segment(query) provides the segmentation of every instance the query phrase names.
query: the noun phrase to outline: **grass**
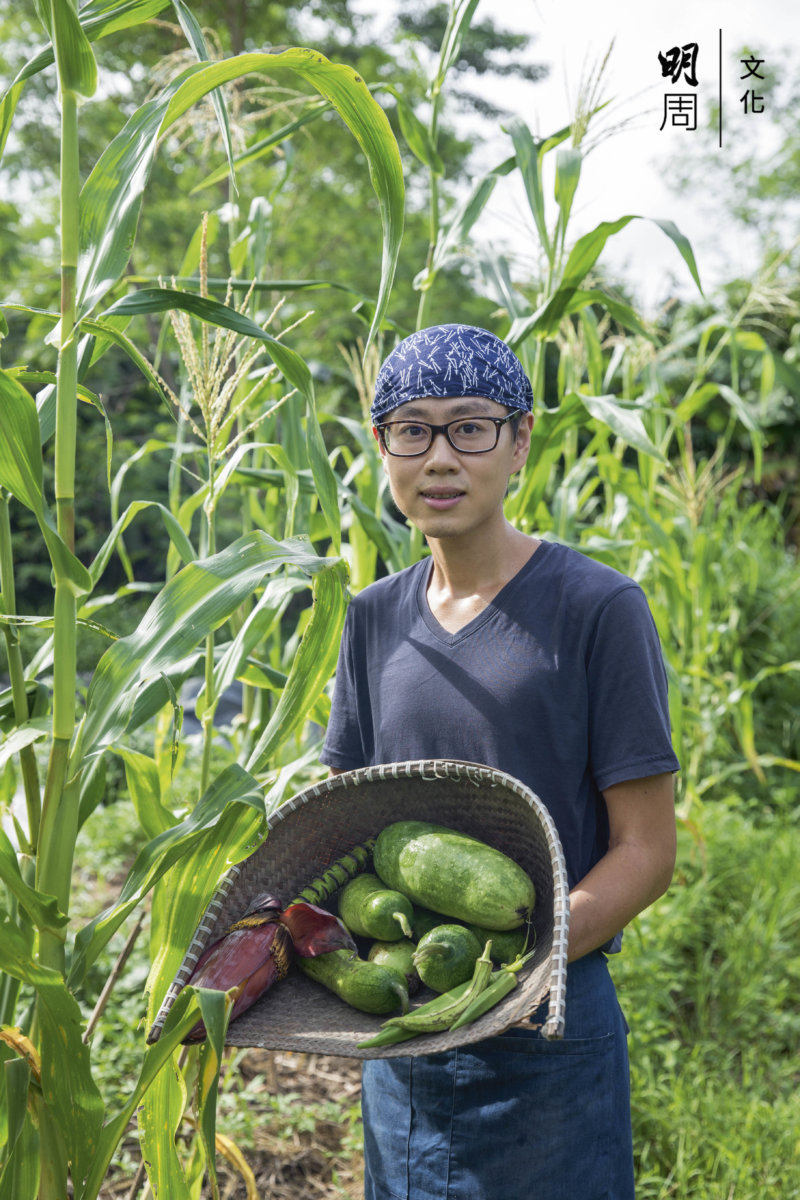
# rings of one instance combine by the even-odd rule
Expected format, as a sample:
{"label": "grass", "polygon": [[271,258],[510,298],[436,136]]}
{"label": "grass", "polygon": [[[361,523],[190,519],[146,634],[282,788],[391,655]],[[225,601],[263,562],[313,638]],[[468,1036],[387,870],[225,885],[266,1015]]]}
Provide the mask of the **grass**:
{"label": "grass", "polygon": [[800,1135],[797,1118],[800,1095],[800,1016],[796,1001],[800,980],[800,885],[795,867],[800,853],[800,829],[781,818],[758,826],[736,806],[707,805],[694,825],[682,829],[678,871],[669,894],[635,922],[626,936],[626,949],[612,968],[631,1028],[632,1094],[639,1200],[679,1197],[694,1200],[760,1200],[769,1193],[787,1199],[800,1196]]}

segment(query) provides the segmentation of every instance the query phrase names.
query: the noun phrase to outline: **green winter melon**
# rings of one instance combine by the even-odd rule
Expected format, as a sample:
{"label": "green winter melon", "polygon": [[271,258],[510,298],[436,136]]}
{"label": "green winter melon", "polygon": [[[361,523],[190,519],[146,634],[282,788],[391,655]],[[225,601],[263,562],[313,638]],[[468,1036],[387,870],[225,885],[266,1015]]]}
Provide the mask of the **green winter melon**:
{"label": "green winter melon", "polygon": [[398,821],[387,826],[378,836],[373,853],[374,870],[387,887],[400,891],[417,904],[454,918],[492,930],[508,930],[518,926],[528,919],[535,903],[535,889],[532,881],[523,869],[505,854],[464,833],[428,822]]}

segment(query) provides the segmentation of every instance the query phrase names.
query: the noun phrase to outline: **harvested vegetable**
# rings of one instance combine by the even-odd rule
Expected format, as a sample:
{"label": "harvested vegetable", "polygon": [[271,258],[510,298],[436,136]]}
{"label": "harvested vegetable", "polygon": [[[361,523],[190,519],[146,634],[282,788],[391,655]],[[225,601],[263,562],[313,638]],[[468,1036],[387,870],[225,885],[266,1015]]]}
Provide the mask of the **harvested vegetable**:
{"label": "harvested vegetable", "polygon": [[436,926],[421,938],[412,959],[420,978],[425,985],[440,993],[448,991],[471,977],[476,963],[486,942],[479,942],[475,935],[463,925],[450,923]]}
{"label": "harvested vegetable", "polygon": [[360,936],[389,941],[411,937],[411,922],[413,918],[413,906],[410,900],[400,892],[389,888],[375,875],[366,872],[357,875],[345,885],[339,898],[339,915],[351,932]]}
{"label": "harvested vegetable", "polygon": [[535,904],[535,887],[526,872],[508,856],[478,840],[458,831],[426,822],[398,821],[387,826],[377,838],[373,853],[375,872],[387,886],[402,892],[417,904],[463,921],[474,923],[491,930],[506,930],[521,926],[529,917]]}

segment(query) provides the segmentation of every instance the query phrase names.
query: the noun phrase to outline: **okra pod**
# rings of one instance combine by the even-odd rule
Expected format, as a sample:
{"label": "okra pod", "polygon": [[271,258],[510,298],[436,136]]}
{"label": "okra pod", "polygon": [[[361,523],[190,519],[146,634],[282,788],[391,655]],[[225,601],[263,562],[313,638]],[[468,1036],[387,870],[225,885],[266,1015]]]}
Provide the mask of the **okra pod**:
{"label": "okra pod", "polygon": [[417,1036],[416,1032],[403,1029],[398,1026],[384,1026],[379,1033],[372,1038],[357,1044],[357,1048],[367,1048],[387,1046],[407,1040]]}
{"label": "okra pod", "polygon": [[472,1022],[489,1010],[508,994],[516,984],[518,971],[533,957],[535,952],[533,949],[524,954],[520,954],[511,963],[505,964],[491,975],[486,987],[471,1001],[459,1013],[450,1027],[452,1031]]}
{"label": "okra pod", "polygon": [[472,1022],[496,1005],[501,1000],[516,986],[517,980],[516,974],[504,969],[493,973],[487,986],[478,996],[474,998],[449,1027],[453,1031]]}
{"label": "okra pod", "polygon": [[416,1033],[439,1032],[449,1029],[455,1019],[484,989],[488,983],[491,973],[491,941],[487,943],[481,956],[476,962],[472,978],[413,1011],[386,1021],[384,1026],[397,1027]]}

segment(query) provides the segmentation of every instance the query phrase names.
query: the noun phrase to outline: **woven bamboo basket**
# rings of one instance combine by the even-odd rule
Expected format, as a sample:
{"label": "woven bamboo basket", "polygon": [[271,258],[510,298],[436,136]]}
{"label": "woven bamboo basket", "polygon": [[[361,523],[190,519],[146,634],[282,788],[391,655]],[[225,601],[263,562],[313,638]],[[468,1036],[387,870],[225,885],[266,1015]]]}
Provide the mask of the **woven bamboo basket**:
{"label": "woven bamboo basket", "polygon": [[[269,836],[253,854],[228,872],[210,903],[148,1035],[148,1041],[156,1041],[171,1006],[205,947],[221,936],[228,925],[241,916],[254,894],[268,890],[288,905],[303,887],[356,844],[376,835],[389,823],[401,819],[430,821],[460,830],[491,844],[519,863],[530,874],[538,895],[533,917],[535,952],[511,993],[480,1019],[452,1033],[431,1034],[381,1049],[359,1049],[357,1044],[377,1034],[385,1017],[361,1013],[294,968],[228,1028],[227,1045],[340,1055],[358,1058],[408,1056],[438,1052],[494,1035],[523,1020],[548,1000],[541,1033],[551,1039],[563,1037],[569,900],[563,853],[552,818],[534,792],[508,774],[477,764],[438,759],[368,767],[329,778],[295,795],[269,817]],[[433,997],[425,988],[412,999],[412,1008]]]}

